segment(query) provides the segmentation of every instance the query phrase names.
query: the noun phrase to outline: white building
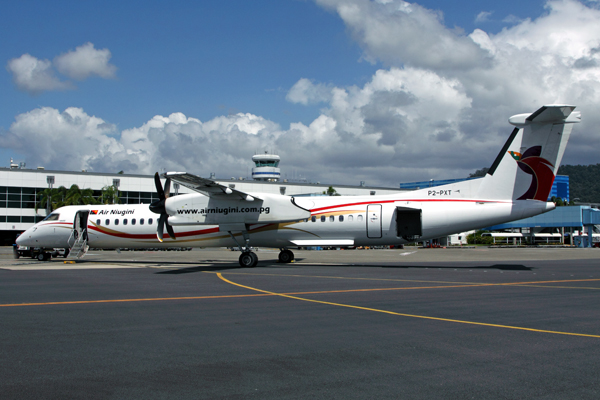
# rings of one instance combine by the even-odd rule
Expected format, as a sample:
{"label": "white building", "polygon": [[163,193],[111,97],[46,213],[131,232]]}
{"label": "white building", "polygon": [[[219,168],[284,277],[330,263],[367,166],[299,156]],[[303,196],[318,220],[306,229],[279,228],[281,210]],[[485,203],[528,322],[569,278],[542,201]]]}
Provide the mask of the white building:
{"label": "white building", "polygon": [[[26,169],[21,165],[14,164],[9,168],[0,168],[0,245],[13,245],[17,234],[32,226],[36,222],[46,217],[46,206],[40,204],[41,192],[50,187],[57,188],[61,186],[68,188],[75,183],[81,189],[92,188],[95,197],[99,197],[103,187],[114,185],[120,190],[120,204],[148,204],[157,199],[153,175],[116,174],[83,172],[56,171],[41,169]],[[320,195],[332,185],[340,195],[376,195],[398,193],[402,189],[374,187],[286,182],[282,181],[256,181],[240,179],[214,179],[220,183],[242,191],[253,192],[263,192],[290,195]],[[189,193],[189,189],[175,185],[170,192],[180,194]]]}

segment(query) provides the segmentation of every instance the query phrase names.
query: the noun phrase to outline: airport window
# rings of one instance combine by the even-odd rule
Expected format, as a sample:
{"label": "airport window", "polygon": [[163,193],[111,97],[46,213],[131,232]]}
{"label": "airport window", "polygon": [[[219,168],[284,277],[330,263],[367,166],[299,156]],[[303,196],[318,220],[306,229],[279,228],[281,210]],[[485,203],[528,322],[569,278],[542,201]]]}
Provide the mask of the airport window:
{"label": "airport window", "polygon": [[344,221],[344,217],[345,216],[341,215],[339,217],[339,222],[343,222]]}
{"label": "airport window", "polygon": [[116,226],[119,225],[119,219],[115,219],[114,221],[114,225]]}
{"label": "airport window", "polygon": [[6,222],[6,216],[0,216],[0,222]]}
{"label": "airport window", "polygon": [[0,208],[6,208],[6,201],[0,201]]}
{"label": "airport window", "polygon": [[334,222],[335,221],[335,217],[333,215],[329,217],[330,222]]}
{"label": "airport window", "polygon": [[140,221],[140,225],[144,225],[144,218],[141,218]]}
{"label": "airport window", "polygon": [[357,218],[357,221],[363,221],[363,215],[361,214],[359,214]]}
{"label": "airport window", "polygon": [[151,225],[153,224],[153,218],[149,218],[148,220],[148,224]]}
{"label": "airport window", "polygon": [[8,208],[21,208],[20,205],[20,201],[8,201],[7,204]]}
{"label": "airport window", "polygon": [[34,219],[36,219],[32,216],[22,216],[21,218],[21,222],[24,223],[34,223]]}
{"label": "airport window", "polygon": [[136,220],[134,217],[131,222],[131,225],[136,225]]}
{"label": "airport window", "polygon": [[11,223],[15,223],[13,222],[19,223],[20,221],[20,216],[7,216],[7,222]]}
{"label": "airport window", "polygon": [[19,194],[9,194],[8,196],[8,200],[11,201],[21,201],[21,195]]}
{"label": "airport window", "polygon": [[326,216],[322,215],[321,218],[321,222],[325,222],[326,218]]}
{"label": "airport window", "polygon": [[123,221],[123,225],[127,225],[128,223],[128,219],[124,219]]}
{"label": "airport window", "polygon": [[105,220],[105,224],[106,226],[110,225],[110,220],[108,219]]}
{"label": "airport window", "polygon": [[101,225],[101,220],[99,219],[96,220],[96,225],[99,225],[97,226]]}
{"label": "airport window", "polygon": [[313,222],[316,222],[316,216],[313,215],[311,218],[312,223]]}

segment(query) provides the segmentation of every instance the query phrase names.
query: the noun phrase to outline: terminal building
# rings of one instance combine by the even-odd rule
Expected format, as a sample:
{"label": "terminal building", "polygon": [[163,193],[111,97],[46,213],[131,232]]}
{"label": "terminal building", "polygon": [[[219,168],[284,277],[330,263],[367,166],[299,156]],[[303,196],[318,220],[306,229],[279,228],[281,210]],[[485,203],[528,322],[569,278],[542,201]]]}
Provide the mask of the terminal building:
{"label": "terminal building", "polygon": [[[57,188],[63,186],[68,189],[75,183],[80,189],[92,189],[94,198],[99,198],[103,188],[113,186],[119,190],[119,204],[149,204],[158,199],[152,175],[119,174],[49,170],[43,168],[27,169],[24,164],[11,163],[9,168],[0,168],[0,245],[13,245],[17,235],[37,222],[45,218],[48,213],[45,205],[40,203],[44,191],[49,188]],[[376,195],[397,193],[405,189],[379,187],[340,185],[300,182],[291,182],[281,178],[279,166],[280,156],[266,153],[253,156],[255,166],[252,171],[253,179],[220,179],[211,174],[209,178],[229,187],[248,192],[258,192],[300,196],[311,196],[322,195],[332,185],[339,195]],[[190,193],[190,189],[174,184],[171,190],[172,195]]]}

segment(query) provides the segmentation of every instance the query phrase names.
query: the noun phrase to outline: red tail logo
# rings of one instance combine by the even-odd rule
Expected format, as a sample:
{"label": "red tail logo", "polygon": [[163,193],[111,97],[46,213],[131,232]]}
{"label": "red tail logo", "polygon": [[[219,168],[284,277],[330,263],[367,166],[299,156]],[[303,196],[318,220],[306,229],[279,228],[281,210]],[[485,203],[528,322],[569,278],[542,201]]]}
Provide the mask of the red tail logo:
{"label": "red tail logo", "polygon": [[525,151],[522,155],[517,153],[511,154],[517,161],[519,168],[524,172],[532,176],[532,181],[529,189],[517,200],[522,200],[533,199],[541,201],[547,201],[549,195],[552,187],[555,176],[553,172],[553,165],[547,159],[540,157],[542,148],[541,146],[533,146]]}

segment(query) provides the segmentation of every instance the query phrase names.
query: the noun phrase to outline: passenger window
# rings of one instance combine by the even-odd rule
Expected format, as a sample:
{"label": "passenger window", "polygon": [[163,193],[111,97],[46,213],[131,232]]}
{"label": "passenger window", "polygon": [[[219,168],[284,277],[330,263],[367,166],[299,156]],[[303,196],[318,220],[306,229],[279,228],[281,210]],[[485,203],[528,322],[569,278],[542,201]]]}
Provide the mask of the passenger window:
{"label": "passenger window", "polygon": [[311,218],[312,223],[313,222],[316,222],[316,216],[313,215]]}
{"label": "passenger window", "polygon": [[148,224],[151,225],[153,224],[153,219],[151,218],[148,219]]}
{"label": "passenger window", "polygon": [[119,225],[119,219],[115,219],[114,221],[114,225],[116,226]]}
{"label": "passenger window", "polygon": [[123,225],[127,225],[128,223],[128,219],[124,219],[123,224]]}
{"label": "passenger window", "polygon": [[344,217],[345,216],[341,215],[339,217],[339,222],[343,222],[344,221]]}
{"label": "passenger window", "polygon": [[133,220],[132,218],[131,225],[136,225],[136,219],[134,218]]}
{"label": "passenger window", "polygon": [[357,221],[363,221],[363,215],[361,214],[359,214],[357,218]]}
{"label": "passenger window", "polygon": [[334,222],[335,221],[335,217],[333,215],[329,217],[330,222]]}
{"label": "passenger window", "polygon": [[96,225],[100,225],[101,224],[101,220],[99,219],[96,220]]}
{"label": "passenger window", "polygon": [[110,220],[108,219],[105,220],[105,224],[106,226],[110,225]]}
{"label": "passenger window", "polygon": [[349,215],[348,217],[348,221],[351,222],[353,221],[353,215]]}
{"label": "passenger window", "polygon": [[321,222],[325,222],[326,218],[326,216],[322,215],[321,218]]}
{"label": "passenger window", "polygon": [[144,225],[144,218],[141,218],[140,221],[140,225]]}

